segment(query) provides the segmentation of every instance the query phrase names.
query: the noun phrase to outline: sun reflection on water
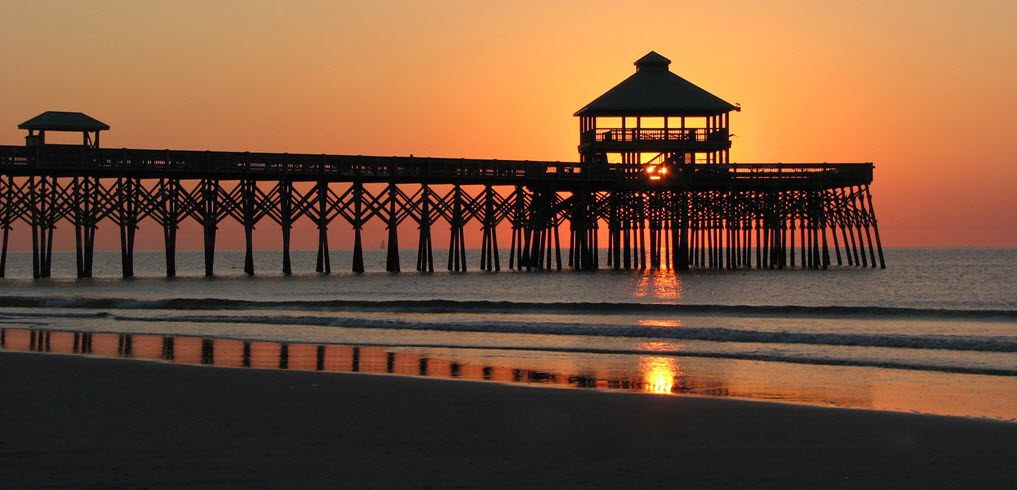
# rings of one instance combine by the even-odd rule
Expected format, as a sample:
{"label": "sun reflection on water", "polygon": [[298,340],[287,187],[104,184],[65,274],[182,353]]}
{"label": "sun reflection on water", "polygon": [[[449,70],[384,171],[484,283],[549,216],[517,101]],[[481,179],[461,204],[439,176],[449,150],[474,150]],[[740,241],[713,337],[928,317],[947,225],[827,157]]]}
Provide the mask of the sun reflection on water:
{"label": "sun reflection on water", "polygon": [[670,328],[681,327],[685,325],[681,320],[671,319],[640,319],[637,323],[641,326],[659,327],[666,328]]}
{"label": "sun reflection on water", "polygon": [[671,300],[680,299],[683,295],[683,286],[679,277],[671,270],[647,270],[640,275],[633,291],[633,295],[638,298],[647,298],[663,300]]}
{"label": "sun reflection on water", "polygon": [[663,394],[668,394],[673,393],[676,383],[677,378],[681,375],[676,359],[668,357],[644,357],[640,359],[640,370],[643,375],[643,391],[650,393]]}

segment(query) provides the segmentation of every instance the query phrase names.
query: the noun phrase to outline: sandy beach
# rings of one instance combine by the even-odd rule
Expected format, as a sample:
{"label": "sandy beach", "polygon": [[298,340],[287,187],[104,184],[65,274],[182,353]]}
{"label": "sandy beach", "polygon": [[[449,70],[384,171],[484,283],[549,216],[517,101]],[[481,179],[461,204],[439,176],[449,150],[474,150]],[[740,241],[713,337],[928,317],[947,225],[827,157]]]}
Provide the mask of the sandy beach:
{"label": "sandy beach", "polygon": [[6,487],[47,486],[99,487],[122,486],[429,488],[553,487],[616,488],[733,487],[1005,487],[1017,476],[1017,424],[979,420],[691,397],[654,396],[386,376],[172,366],[161,363],[0,352],[0,468]]}

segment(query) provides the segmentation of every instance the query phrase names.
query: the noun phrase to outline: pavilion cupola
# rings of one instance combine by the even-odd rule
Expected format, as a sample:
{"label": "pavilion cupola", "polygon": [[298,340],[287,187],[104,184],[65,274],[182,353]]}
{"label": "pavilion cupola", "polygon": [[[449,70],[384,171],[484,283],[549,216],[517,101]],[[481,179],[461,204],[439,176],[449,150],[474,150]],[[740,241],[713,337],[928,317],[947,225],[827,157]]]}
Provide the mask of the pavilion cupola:
{"label": "pavilion cupola", "polygon": [[729,131],[729,113],[740,109],[670,71],[671,61],[654,50],[635,61],[635,73],[575,113],[580,119],[580,141],[579,150],[583,163],[660,164],[725,163],[729,161],[730,138]]}
{"label": "pavilion cupola", "polygon": [[671,61],[653,50],[634,63],[638,72],[644,70],[654,70],[667,71]]}

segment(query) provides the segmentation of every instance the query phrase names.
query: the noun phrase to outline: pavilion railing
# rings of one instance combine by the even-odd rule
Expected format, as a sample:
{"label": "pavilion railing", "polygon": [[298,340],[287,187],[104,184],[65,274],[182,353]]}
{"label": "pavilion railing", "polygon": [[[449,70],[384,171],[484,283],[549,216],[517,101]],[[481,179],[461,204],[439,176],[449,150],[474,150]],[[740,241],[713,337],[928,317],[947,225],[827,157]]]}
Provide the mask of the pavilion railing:
{"label": "pavilion railing", "polygon": [[582,143],[595,142],[601,143],[608,142],[670,141],[679,142],[696,142],[700,143],[713,142],[725,142],[729,140],[729,133],[727,128],[711,129],[701,128],[599,128],[585,132],[582,137]]}

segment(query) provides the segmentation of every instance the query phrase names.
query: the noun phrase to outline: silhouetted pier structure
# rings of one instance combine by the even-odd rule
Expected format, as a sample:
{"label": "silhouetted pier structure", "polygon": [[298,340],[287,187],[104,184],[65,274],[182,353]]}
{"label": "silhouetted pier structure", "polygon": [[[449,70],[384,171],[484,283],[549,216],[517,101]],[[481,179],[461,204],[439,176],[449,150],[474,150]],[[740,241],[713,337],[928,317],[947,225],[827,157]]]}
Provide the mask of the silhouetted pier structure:
{"label": "silhouetted pier structure", "polygon": [[[6,269],[9,235],[15,222],[27,223],[32,233],[33,277],[50,277],[54,234],[64,223],[75,231],[77,277],[91,277],[95,235],[105,224],[119,230],[123,276],[133,276],[135,232],[146,219],[163,227],[167,276],[175,276],[177,231],[182,222],[193,219],[203,230],[205,274],[213,275],[217,226],[230,218],[244,226],[246,243],[245,272],[254,275],[253,230],[259,223],[274,222],[282,236],[283,273],[291,274],[290,237],[294,222],[308,219],[318,228],[317,272],[331,272],[328,231],[340,221],[353,231],[353,272],[364,272],[362,229],[370,220],[380,220],[388,229],[386,270],[400,272],[398,226],[418,228],[416,271],[434,271],[433,232],[443,222],[451,239],[445,268],[464,272],[468,266],[464,230],[472,221],[482,228],[479,269],[495,272],[505,266],[497,241],[498,228],[507,225],[512,232],[506,265],[511,269],[646,269],[827,268],[830,264],[885,268],[885,264],[869,187],[873,173],[872,163],[730,164],[729,112],[739,109],[668,71],[669,60],[653,52],[636,61],[636,73],[576,113],[580,120],[580,162],[568,162],[100,148],[98,135],[109,126],[81,113],[46,112],[18,126],[29,131],[25,146],[0,146],[0,278]],[[48,144],[46,131],[82,132],[83,145]],[[601,228],[607,228],[606,264],[600,264]]]}

